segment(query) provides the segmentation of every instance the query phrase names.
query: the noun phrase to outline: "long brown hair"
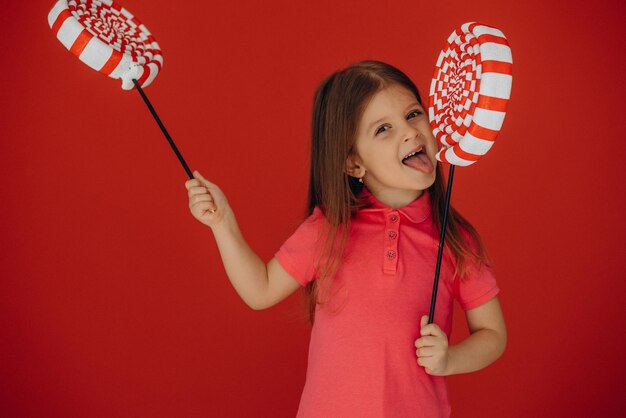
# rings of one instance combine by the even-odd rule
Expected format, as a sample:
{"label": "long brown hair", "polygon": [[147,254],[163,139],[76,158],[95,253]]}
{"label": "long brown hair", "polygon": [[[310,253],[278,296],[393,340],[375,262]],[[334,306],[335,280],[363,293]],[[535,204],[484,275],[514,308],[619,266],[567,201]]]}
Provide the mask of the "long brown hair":
{"label": "long brown hair", "polygon": [[[308,214],[311,215],[315,207],[320,206],[326,221],[320,238],[321,254],[317,277],[306,286],[304,294],[309,323],[314,324],[316,304],[326,304],[325,297],[339,266],[347,243],[351,219],[361,206],[359,198],[363,185],[344,172],[346,160],[353,151],[358,124],[366,105],[376,92],[392,84],[398,84],[410,90],[422,106],[422,101],[416,85],[400,70],[382,62],[369,60],[354,64],[327,77],[318,87],[314,97],[312,123],[311,162],[310,170]],[[479,266],[488,262],[481,239],[471,224],[450,206],[446,231],[446,251],[455,261],[455,276],[464,277],[470,260]],[[439,231],[441,227],[445,192],[441,168],[437,163],[435,180],[430,189],[433,220]],[[464,229],[471,237],[471,243],[464,239],[460,229]]]}

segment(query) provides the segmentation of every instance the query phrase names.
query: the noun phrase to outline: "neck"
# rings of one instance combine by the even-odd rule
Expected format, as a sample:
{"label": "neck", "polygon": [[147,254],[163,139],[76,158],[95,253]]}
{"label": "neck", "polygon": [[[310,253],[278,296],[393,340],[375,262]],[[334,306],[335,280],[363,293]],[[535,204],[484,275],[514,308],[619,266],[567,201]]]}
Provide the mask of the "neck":
{"label": "neck", "polygon": [[402,208],[414,201],[423,194],[424,190],[411,190],[389,189],[383,190],[369,190],[372,195],[381,203],[394,209]]}

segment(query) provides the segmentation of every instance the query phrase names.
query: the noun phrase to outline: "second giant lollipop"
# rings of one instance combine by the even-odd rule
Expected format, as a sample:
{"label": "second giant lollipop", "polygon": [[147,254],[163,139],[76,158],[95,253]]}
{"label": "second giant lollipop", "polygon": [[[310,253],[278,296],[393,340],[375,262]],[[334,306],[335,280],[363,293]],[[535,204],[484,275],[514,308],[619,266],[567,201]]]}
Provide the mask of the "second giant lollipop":
{"label": "second giant lollipop", "polygon": [[433,323],[440,268],[442,258],[449,205],[455,165],[464,166],[471,165],[484,155],[492,146],[501,128],[510,96],[512,81],[512,54],[506,38],[500,30],[490,26],[473,22],[464,24],[450,35],[438,58],[430,88],[429,103],[429,118],[432,130],[441,147],[436,157],[439,161],[451,163],[445,200],[444,210],[429,319],[429,323]]}
{"label": "second giant lollipop", "polygon": [[129,90],[136,88],[155,119],[190,179],[194,177],[192,173],[141,87],[147,87],[156,77],[163,64],[162,52],[157,42],[144,24],[125,8],[110,0],[59,0],[48,13],[48,23],[60,42],[73,54],[90,67],[113,78],[122,80],[122,89]]}

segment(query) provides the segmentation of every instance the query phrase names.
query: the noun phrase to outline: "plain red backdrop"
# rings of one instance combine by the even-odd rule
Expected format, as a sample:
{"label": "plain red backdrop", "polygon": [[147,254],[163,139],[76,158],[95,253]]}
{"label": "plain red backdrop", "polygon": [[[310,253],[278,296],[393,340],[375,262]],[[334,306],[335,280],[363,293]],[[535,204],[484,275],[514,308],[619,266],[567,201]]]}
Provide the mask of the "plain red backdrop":
{"label": "plain red backdrop", "polygon": [[[450,32],[465,21],[480,21],[502,29],[510,41],[514,59],[514,80],[507,118],[495,147],[477,164],[456,171],[453,202],[479,229],[494,259],[509,336],[506,354],[484,371],[449,378],[454,417],[618,417],[624,390],[624,253],[624,162],[626,158],[623,131],[625,2],[618,0],[552,2],[540,1],[290,1],[186,2],[130,0],[121,3],[148,25],[164,51],[165,67],[146,91],[192,169],[197,169],[225,190],[248,242],[267,261],[302,220],[306,203],[311,102],[315,87],[328,73],[365,58],[390,62],[410,74],[426,98],[436,56]],[[0,72],[0,215],[0,415],[10,417],[294,417],[303,387],[310,330],[300,313],[299,292],[267,311],[252,311],[239,298],[226,277],[211,232],[189,214],[184,172],[137,93],[122,91],[119,83],[90,69],[65,50],[46,25],[52,0],[7,3],[0,14],[2,65]],[[462,312],[457,308],[452,342],[468,335]]]}

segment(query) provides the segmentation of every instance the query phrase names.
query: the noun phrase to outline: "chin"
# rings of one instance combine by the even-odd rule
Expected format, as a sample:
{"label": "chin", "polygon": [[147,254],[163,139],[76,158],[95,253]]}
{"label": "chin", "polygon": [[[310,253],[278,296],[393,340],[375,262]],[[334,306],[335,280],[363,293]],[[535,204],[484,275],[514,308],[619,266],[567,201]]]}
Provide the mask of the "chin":
{"label": "chin", "polygon": [[434,184],[436,176],[436,170],[434,170],[431,177],[421,182],[421,185],[420,190],[425,190],[429,188]]}

